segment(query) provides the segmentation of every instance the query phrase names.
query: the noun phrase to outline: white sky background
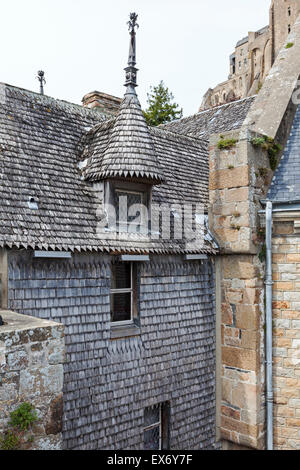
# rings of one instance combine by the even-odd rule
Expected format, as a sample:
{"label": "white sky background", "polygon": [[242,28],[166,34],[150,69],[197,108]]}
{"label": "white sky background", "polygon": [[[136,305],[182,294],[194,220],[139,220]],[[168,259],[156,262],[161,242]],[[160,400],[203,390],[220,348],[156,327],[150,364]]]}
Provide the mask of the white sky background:
{"label": "white sky background", "polygon": [[124,68],[127,64],[129,44],[129,36],[126,23],[132,10],[138,13],[137,50],[138,85],[137,91],[143,108],[147,107],[147,92],[162,79],[173,94],[176,102],[182,107],[185,115],[196,113],[207,89],[227,79],[229,71],[229,57],[239,39],[269,23],[269,7],[272,0],[0,0],[1,27],[0,32],[0,82],[39,92],[39,84],[35,77],[40,69],[45,70],[47,83],[45,87],[45,94],[79,104],[84,94],[96,90],[121,97],[124,93]]}

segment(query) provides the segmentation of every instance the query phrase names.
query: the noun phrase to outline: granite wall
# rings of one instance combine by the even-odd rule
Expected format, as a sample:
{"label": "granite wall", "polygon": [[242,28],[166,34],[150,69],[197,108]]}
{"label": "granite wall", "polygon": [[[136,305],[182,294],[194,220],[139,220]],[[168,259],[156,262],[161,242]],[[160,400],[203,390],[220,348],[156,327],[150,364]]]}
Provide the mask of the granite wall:
{"label": "granite wall", "polygon": [[0,311],[4,324],[0,328],[0,436],[4,436],[5,432],[9,429],[10,413],[15,410],[23,403],[27,402],[34,406],[37,417],[31,431],[34,439],[26,443],[22,442],[21,449],[40,450],[61,450],[63,445],[62,432],[63,397],[62,398],[63,378],[64,346],[64,326],[51,321],[42,320],[25,315],[21,315],[11,311]]}

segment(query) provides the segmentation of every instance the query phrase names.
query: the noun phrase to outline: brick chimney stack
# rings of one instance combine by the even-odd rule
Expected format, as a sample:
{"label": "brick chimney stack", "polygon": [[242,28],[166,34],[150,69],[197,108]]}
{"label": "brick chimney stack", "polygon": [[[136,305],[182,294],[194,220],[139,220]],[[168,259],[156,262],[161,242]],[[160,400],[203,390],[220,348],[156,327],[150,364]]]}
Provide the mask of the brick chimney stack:
{"label": "brick chimney stack", "polygon": [[99,111],[108,115],[115,116],[119,109],[122,99],[117,97],[100,92],[94,91],[87,94],[82,98],[82,102],[84,107],[93,108],[99,108]]}

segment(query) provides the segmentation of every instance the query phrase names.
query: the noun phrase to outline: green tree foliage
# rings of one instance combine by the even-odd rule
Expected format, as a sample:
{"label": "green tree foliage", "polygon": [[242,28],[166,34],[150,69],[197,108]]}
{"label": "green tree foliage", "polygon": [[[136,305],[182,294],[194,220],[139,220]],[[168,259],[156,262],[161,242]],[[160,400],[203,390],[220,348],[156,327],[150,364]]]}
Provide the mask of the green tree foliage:
{"label": "green tree foliage", "polygon": [[148,125],[155,126],[172,121],[176,119],[181,119],[183,110],[178,108],[178,104],[172,102],[174,98],[173,95],[165,85],[162,80],[158,85],[154,87],[150,87],[150,93],[147,94],[148,98],[148,108],[144,112],[145,119]]}

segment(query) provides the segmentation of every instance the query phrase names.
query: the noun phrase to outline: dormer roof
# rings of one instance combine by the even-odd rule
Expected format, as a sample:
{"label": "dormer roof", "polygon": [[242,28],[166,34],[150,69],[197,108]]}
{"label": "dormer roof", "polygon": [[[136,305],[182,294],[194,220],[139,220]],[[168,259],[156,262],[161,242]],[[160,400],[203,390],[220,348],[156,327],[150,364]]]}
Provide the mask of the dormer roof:
{"label": "dormer roof", "polygon": [[90,180],[97,180],[109,178],[132,178],[151,181],[154,184],[158,184],[163,180],[162,171],[155,150],[151,134],[147,125],[139,102],[135,93],[125,95],[118,114],[113,126],[107,146],[104,151],[95,153],[86,172],[86,178]]}

